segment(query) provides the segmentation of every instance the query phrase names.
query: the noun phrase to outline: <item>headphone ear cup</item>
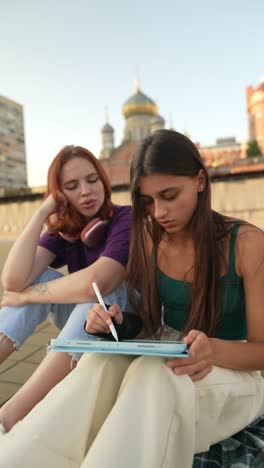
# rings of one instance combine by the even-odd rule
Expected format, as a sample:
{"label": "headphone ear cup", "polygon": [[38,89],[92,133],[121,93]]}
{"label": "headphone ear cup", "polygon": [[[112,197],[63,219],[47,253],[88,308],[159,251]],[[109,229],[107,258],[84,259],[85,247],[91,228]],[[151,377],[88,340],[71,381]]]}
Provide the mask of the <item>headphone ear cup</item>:
{"label": "headphone ear cup", "polygon": [[87,247],[91,248],[101,243],[106,236],[108,231],[109,224],[109,220],[102,220],[99,218],[95,218],[89,223],[88,223],[82,231],[80,237],[82,241]]}

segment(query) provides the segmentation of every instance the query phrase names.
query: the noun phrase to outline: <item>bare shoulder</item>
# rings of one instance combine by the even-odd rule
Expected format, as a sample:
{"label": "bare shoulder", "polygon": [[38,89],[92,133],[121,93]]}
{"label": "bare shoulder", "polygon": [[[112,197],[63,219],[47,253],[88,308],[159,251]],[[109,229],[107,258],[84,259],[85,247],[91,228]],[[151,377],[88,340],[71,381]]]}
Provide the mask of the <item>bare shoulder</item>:
{"label": "bare shoulder", "polygon": [[259,269],[264,267],[264,231],[257,227],[253,225],[249,224],[244,224],[239,227],[236,244],[236,248],[237,264],[238,270],[242,277],[254,275]]}
{"label": "bare shoulder", "polygon": [[264,231],[256,226],[255,226],[251,224],[245,224],[247,223],[240,225],[237,237],[237,241],[240,247],[243,248],[247,248],[252,247],[253,249],[256,245],[256,243],[260,245],[264,242]]}

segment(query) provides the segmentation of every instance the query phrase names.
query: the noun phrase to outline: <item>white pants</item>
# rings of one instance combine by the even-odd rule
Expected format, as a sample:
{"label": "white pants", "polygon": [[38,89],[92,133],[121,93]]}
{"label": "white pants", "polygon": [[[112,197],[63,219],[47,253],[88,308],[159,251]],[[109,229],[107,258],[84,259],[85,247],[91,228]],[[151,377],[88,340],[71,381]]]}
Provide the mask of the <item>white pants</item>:
{"label": "white pants", "polygon": [[258,372],[241,372],[215,367],[207,377],[194,384],[188,376],[177,376],[165,366],[163,358],[151,357],[134,358],[129,356],[86,354],[81,359],[76,369],[60,383],[20,422],[7,434],[0,437],[0,468],[108,468],[192,468],[193,454],[207,451],[211,445],[220,441],[239,431],[264,412],[264,382]]}

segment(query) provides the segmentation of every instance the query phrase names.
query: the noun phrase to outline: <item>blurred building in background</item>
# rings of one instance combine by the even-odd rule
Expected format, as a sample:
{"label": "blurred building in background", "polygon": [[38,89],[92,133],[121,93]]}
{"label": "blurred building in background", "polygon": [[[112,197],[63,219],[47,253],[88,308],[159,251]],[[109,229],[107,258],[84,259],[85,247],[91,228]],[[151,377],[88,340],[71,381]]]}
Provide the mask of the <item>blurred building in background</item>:
{"label": "blurred building in background", "polygon": [[[264,230],[264,204],[263,200],[264,172],[264,81],[255,89],[248,87],[246,91],[248,112],[249,134],[247,142],[237,142],[235,137],[218,138],[215,145],[207,146],[201,146],[199,142],[195,142],[200,151],[208,170],[212,184],[212,208],[228,216],[246,220],[258,226]],[[0,238],[16,238],[42,201],[46,186],[34,187],[29,190],[26,183],[26,167],[22,107],[12,101],[0,97],[0,189],[6,190],[6,195],[0,198]],[[166,124],[164,119],[159,113],[157,104],[149,97],[141,91],[137,84],[134,94],[124,102],[122,109],[125,120],[125,126],[122,140],[119,145],[115,146],[114,131],[107,118],[102,130],[102,149],[100,153],[100,159],[110,179],[113,195],[113,202],[119,204],[130,204],[129,177],[130,164],[137,146],[144,138],[156,130],[165,128]],[[11,187],[19,189],[14,197],[14,192],[10,194]]]}
{"label": "blurred building in background", "polygon": [[100,153],[100,159],[110,179],[112,187],[127,187],[129,180],[129,169],[131,160],[137,146],[144,138],[148,136],[156,130],[164,128],[165,124],[165,120],[158,114],[158,106],[152,99],[142,92],[137,81],[134,94],[126,100],[122,108],[122,112],[125,119],[125,127],[121,145],[115,146],[114,137],[114,129],[107,120],[101,131],[102,135],[102,149]]}
{"label": "blurred building in background", "polygon": [[140,143],[144,138],[148,136],[156,130],[164,128],[165,124],[165,120],[158,113],[158,107],[155,102],[140,90],[139,84],[137,81],[135,93],[123,104],[122,111],[125,121],[125,126],[123,138],[120,146],[115,149],[114,142],[114,129],[107,120],[101,131],[102,133],[102,149],[100,155],[100,159],[109,159],[115,151],[119,150],[125,146],[131,144],[136,145]]}
{"label": "blurred building in background", "polygon": [[[157,105],[152,99],[142,92],[137,82],[135,92],[122,106],[122,112],[125,119],[125,126],[121,145],[115,145],[114,128],[110,125],[108,117],[101,131],[102,135],[102,148],[100,154],[100,159],[110,179],[113,189],[119,190],[128,186],[129,182],[129,167],[137,146],[145,138],[156,130],[165,128],[166,123],[163,117],[159,114]],[[238,142],[234,136],[216,139],[216,145],[201,146],[199,142],[195,142],[210,173],[215,178],[219,172],[219,177],[226,177],[230,174],[245,174],[261,172],[264,159],[259,157],[264,154],[264,80],[255,91],[251,86],[247,88],[249,123],[249,137],[247,142]],[[256,158],[248,158],[250,144],[252,150],[250,155]]]}
{"label": "blurred building in background", "polygon": [[28,190],[27,181],[26,158],[25,149],[24,127],[23,118],[23,109],[21,105],[13,101],[2,96],[0,96],[0,196],[11,195],[14,193],[23,193]]}
{"label": "blurred building in background", "polygon": [[205,146],[200,147],[199,142],[197,145],[203,158],[204,162],[207,167],[215,167],[220,166],[226,164],[232,164],[238,161],[238,160],[246,158],[247,154],[247,145],[244,141],[243,143],[237,142],[235,137],[218,138],[215,145]]}
{"label": "blurred building in background", "polygon": [[249,141],[256,141],[259,147],[262,154],[264,154],[264,76],[260,81],[259,85],[255,90],[252,86],[248,86],[246,90],[247,98],[248,125]]}

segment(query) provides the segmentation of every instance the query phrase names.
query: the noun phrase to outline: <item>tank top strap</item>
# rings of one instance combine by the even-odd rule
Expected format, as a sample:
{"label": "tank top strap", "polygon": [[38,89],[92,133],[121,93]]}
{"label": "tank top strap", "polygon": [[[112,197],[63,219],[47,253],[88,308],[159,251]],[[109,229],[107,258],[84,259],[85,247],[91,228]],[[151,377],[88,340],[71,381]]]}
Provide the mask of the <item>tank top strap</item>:
{"label": "tank top strap", "polygon": [[229,263],[228,270],[230,279],[231,278],[237,279],[238,277],[236,270],[235,255],[235,243],[239,227],[240,227],[241,223],[241,222],[238,221],[234,223],[231,233],[230,243],[229,254]]}

